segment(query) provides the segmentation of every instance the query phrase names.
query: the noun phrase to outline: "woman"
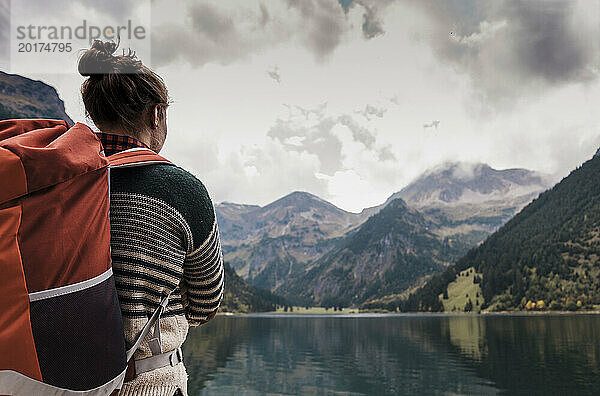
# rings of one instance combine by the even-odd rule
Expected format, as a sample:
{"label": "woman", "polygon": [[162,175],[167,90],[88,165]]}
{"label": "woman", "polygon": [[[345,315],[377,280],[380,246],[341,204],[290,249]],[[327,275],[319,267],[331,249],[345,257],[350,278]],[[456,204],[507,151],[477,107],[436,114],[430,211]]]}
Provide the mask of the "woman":
{"label": "woman", "polygon": [[[165,295],[169,295],[168,304],[159,321],[160,337],[152,331],[134,355],[136,376],[124,384],[120,395],[161,395],[187,394],[187,375],[179,353],[175,353],[185,340],[189,326],[203,324],[214,317],[223,295],[223,272],[222,255],[214,209],[204,185],[192,175],[179,167],[164,163],[151,165],[111,169],[110,211],[112,264],[124,323],[126,341],[129,348]],[[166,112],[168,105],[168,92],[161,78],[139,61],[132,52],[118,56],[113,55],[118,44],[96,40],[90,49],[83,54],[79,62],[79,73],[87,78],[82,85],[81,91],[86,111],[99,130],[98,134],[107,156],[126,150],[142,147],[149,148],[157,153],[162,149],[167,133]],[[165,353],[167,364],[144,364],[152,360],[142,360]]]}

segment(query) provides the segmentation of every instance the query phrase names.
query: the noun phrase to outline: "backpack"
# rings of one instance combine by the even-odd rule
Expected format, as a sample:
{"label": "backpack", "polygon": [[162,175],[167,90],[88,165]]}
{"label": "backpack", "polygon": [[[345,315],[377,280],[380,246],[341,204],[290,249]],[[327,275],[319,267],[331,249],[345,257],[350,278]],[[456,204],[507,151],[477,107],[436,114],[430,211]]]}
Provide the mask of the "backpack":
{"label": "backpack", "polygon": [[[115,167],[138,166],[170,162],[148,149],[131,149],[106,158],[100,140],[86,125],[78,123],[71,127],[64,121],[50,120],[0,120],[0,275],[2,280],[0,284],[0,395],[103,395],[116,394],[131,371],[145,371],[182,361],[181,350],[164,353],[160,349],[160,328],[158,320],[168,301],[168,294],[164,297],[130,349],[126,349],[120,308],[111,266],[109,210],[109,169]],[[155,323],[153,337],[150,341],[154,356],[134,363],[132,356]]]}

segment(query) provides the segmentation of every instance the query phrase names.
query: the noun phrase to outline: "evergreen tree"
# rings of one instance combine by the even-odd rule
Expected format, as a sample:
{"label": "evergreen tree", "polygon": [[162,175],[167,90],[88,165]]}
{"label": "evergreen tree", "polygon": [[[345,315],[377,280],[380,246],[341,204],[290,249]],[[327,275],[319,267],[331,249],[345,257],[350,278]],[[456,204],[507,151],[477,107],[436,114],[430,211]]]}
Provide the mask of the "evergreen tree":
{"label": "evergreen tree", "polygon": [[464,312],[471,312],[473,309],[473,304],[470,298],[465,305],[464,310]]}

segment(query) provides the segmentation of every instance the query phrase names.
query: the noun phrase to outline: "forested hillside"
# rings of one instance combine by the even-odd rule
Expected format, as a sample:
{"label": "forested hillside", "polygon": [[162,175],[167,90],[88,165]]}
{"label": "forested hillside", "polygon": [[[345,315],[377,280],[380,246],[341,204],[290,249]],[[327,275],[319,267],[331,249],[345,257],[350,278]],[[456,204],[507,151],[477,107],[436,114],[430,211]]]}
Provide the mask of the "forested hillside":
{"label": "forested hillside", "polygon": [[456,273],[472,267],[482,275],[481,287],[484,300],[483,307],[492,310],[521,309],[533,309],[572,310],[590,308],[600,303],[600,157],[596,156],[575,170],[552,189],[542,194],[478,247],[471,250],[452,267],[433,279],[406,301],[402,309],[411,311],[422,310],[440,311],[444,309],[439,297],[456,278]]}
{"label": "forested hillside", "polygon": [[262,312],[275,311],[278,305],[288,305],[286,301],[282,298],[273,294],[269,291],[257,288],[249,284],[238,276],[228,263],[224,263],[225,271],[225,288],[223,300],[220,309],[223,312]]}

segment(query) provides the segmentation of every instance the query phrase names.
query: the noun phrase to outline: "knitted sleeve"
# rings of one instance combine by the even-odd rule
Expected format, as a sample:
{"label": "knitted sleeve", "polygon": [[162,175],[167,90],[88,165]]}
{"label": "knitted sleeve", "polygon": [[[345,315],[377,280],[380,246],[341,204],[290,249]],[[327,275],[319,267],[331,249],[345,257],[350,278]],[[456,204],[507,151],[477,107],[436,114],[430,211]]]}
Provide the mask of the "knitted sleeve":
{"label": "knitted sleeve", "polygon": [[180,285],[183,305],[189,324],[193,326],[205,323],[214,317],[223,298],[224,282],[224,274],[223,259],[217,221],[213,205],[204,184],[186,171],[184,180],[178,187],[178,205],[179,209],[190,228],[193,241],[188,241],[188,249],[183,266],[183,278]]}
{"label": "knitted sleeve", "polygon": [[198,325],[206,322],[214,317],[222,299],[224,287],[224,273],[222,253],[216,219],[210,234],[198,248],[188,254],[184,263],[183,279],[180,286],[182,293],[182,301],[186,312],[186,316],[190,325]]}

